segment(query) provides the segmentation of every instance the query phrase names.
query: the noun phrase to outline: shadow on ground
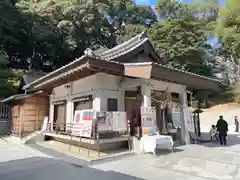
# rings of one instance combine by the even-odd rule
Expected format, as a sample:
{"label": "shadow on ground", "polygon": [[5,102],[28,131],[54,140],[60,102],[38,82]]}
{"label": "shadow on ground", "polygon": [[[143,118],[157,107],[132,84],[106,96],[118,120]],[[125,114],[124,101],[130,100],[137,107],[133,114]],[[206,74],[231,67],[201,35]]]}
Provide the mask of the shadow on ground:
{"label": "shadow on ground", "polygon": [[64,161],[68,162],[72,164],[75,164],[77,166],[86,166],[90,163],[88,161],[78,158],[68,155],[64,153],[59,152],[53,149],[49,148],[36,144],[29,144],[28,146],[37,150],[43,153],[55,158],[62,159]]}
{"label": "shadow on ground", "polygon": [[[234,146],[239,144],[240,146],[240,133],[229,133],[227,137],[227,145],[225,145],[229,147]],[[207,140],[209,141],[204,141],[199,143],[199,145],[200,145],[212,148],[221,147],[223,146],[221,146],[219,141],[213,141]]]}
{"label": "shadow on ground", "polygon": [[112,171],[103,171],[87,167],[81,167],[72,165],[61,160],[49,158],[39,157],[32,157],[34,158],[29,158],[0,163],[0,172],[1,180],[51,180],[55,179],[60,180],[74,180],[78,179],[85,180],[114,180],[112,179],[119,180],[144,180],[139,178],[127,175]]}
{"label": "shadow on ground", "polygon": [[[159,156],[168,155],[172,153],[178,153],[184,151],[184,150],[179,147],[181,146],[177,147],[174,147],[173,151],[163,149],[159,149],[156,153],[156,156]],[[152,154],[153,155],[152,153],[148,153],[148,154]]]}

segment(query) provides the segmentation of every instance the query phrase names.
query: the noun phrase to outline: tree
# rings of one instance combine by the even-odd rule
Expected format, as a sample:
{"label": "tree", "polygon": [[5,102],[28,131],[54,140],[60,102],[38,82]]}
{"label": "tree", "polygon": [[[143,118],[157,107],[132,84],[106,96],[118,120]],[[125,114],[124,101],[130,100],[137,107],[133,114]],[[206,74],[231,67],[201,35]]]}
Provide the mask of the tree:
{"label": "tree", "polygon": [[222,45],[223,50],[227,53],[230,54],[236,59],[240,57],[240,30],[239,32],[240,24],[240,6],[238,5],[239,1],[235,0],[227,0],[225,3],[226,5],[220,9],[220,15],[216,31],[217,36],[220,41]]}
{"label": "tree", "polygon": [[151,26],[153,23],[157,22],[157,18],[155,13],[151,7],[147,6],[138,6],[134,4],[132,0],[110,0],[109,2],[109,6],[107,10],[107,13],[110,20],[114,27],[119,28],[124,24],[128,24],[141,25],[147,27]]}
{"label": "tree", "polygon": [[201,21],[197,20],[193,17],[188,18],[173,20],[166,20],[162,23],[154,25],[149,31],[150,37],[155,48],[160,55],[165,58],[165,61],[172,66],[181,69],[199,74],[208,76],[212,76],[211,66],[208,60],[209,56],[208,55],[208,50],[212,47],[206,43],[207,38],[205,35],[204,29],[202,25]]}
{"label": "tree", "polygon": [[17,71],[12,69],[13,68],[9,68],[9,63],[8,58],[6,54],[3,50],[0,50],[0,97],[2,98],[7,97],[17,92],[18,85],[19,85],[20,76],[21,71]]}
{"label": "tree", "polygon": [[172,19],[180,19],[186,16],[192,15],[192,12],[189,5],[173,0],[159,0],[156,6],[156,10],[158,18],[163,21],[167,19],[167,20]]}
{"label": "tree", "polygon": [[240,60],[239,62],[240,54],[240,30],[239,32],[240,24],[240,8],[238,4],[239,2],[235,0],[228,0],[224,3],[226,4],[220,10],[219,20],[218,20],[216,28],[216,33],[217,37],[221,44],[220,49],[221,64],[225,67],[224,71],[227,76],[229,79],[231,84],[233,84],[237,83],[240,79]]}
{"label": "tree", "polygon": [[152,26],[152,24],[157,22],[157,17],[154,11],[151,7],[145,6],[138,6],[134,4],[132,0],[125,0],[127,1],[119,0],[115,1],[111,0],[107,9],[107,14],[111,23],[115,30],[114,33],[117,37],[117,42],[118,44],[123,42],[133,37],[142,32],[147,28]]}
{"label": "tree", "polygon": [[118,35],[117,38],[117,43],[119,44],[124,42],[132,38],[146,30],[147,28],[141,25],[128,24],[121,27],[121,31]]}

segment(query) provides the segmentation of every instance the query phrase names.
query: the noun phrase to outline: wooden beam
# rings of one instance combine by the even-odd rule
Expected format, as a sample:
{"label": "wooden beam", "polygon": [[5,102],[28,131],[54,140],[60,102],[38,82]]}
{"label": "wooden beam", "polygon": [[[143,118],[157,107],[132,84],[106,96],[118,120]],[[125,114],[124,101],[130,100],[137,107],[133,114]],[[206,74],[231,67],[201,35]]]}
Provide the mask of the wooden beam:
{"label": "wooden beam", "polygon": [[120,89],[125,89],[133,87],[141,86],[143,82],[142,81],[141,79],[135,79],[127,78],[123,78],[125,79],[121,82],[120,83]]}

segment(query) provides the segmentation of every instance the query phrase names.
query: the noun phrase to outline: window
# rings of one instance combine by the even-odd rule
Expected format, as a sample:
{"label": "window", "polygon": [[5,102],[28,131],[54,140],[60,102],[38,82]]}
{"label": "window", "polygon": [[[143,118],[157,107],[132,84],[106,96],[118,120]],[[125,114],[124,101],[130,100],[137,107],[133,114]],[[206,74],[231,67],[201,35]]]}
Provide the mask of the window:
{"label": "window", "polygon": [[117,99],[114,99],[108,98],[107,103],[108,111],[117,111],[118,110],[118,106],[117,103],[118,103]]}
{"label": "window", "polygon": [[171,97],[174,99],[179,99],[179,94],[174,92],[171,92]]}
{"label": "window", "polygon": [[81,97],[73,100],[74,104],[74,111],[77,110],[91,109],[93,108],[93,104],[92,97],[90,96],[88,97]]}

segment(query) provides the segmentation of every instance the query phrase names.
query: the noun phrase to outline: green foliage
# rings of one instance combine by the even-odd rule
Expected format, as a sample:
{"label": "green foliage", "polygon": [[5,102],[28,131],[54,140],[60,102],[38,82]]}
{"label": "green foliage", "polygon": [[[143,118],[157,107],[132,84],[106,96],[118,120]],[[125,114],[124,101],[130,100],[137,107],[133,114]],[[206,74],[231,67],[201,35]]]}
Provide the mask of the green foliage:
{"label": "green foliage", "polygon": [[227,4],[225,6],[221,8],[220,13],[220,15],[218,23],[216,30],[217,35],[219,40],[221,41],[223,48],[222,48],[224,52],[235,57],[235,58],[239,58],[240,56],[240,33],[239,29],[240,25],[240,10],[239,1],[235,0],[226,0],[225,4]]}
{"label": "green foliage", "polygon": [[156,8],[157,14],[160,20],[173,19],[180,19],[187,16],[191,16],[192,14],[191,7],[189,5],[185,4],[182,3],[177,1],[171,0],[159,0],[156,6]]}
{"label": "green foliage", "polygon": [[145,27],[141,25],[128,24],[126,25],[125,25],[121,27],[121,31],[117,37],[117,43],[119,44],[124,42],[139,34],[145,30],[147,29]]}
{"label": "green foliage", "polygon": [[150,36],[153,44],[155,48],[160,55],[166,59],[164,60],[174,67],[196,73],[204,75],[211,76],[211,68],[207,61],[207,51],[211,48],[206,42],[207,37],[205,36],[204,27],[202,26],[202,22],[193,18],[178,19],[174,20],[166,20],[162,23],[155,24],[149,31]]}
{"label": "green foliage", "polygon": [[19,82],[21,74],[21,70],[15,70],[11,68],[9,68],[9,63],[8,58],[5,52],[1,50],[0,53],[0,97],[7,97],[17,92],[17,89],[19,85]]}
{"label": "green foliage", "polygon": [[2,52],[0,60],[0,86],[7,87],[0,90],[15,88],[18,84],[19,75],[22,71],[34,69],[48,72],[60,67],[68,63],[82,55],[85,49],[89,47],[94,50],[100,48],[110,48],[129,39],[145,30],[148,31],[153,44],[160,56],[164,58],[169,65],[196,73],[208,76],[213,76],[217,68],[214,62],[214,57],[220,54],[207,44],[208,38],[214,35],[216,31],[223,46],[222,50],[226,57],[234,56],[238,58],[240,54],[239,17],[239,8],[236,0],[228,0],[226,6],[220,10],[220,21],[217,22],[219,9],[217,0],[193,0],[192,3],[186,4],[171,0],[160,0],[156,6],[155,12],[151,7],[135,5],[132,0],[21,0],[0,0],[0,48]]}

